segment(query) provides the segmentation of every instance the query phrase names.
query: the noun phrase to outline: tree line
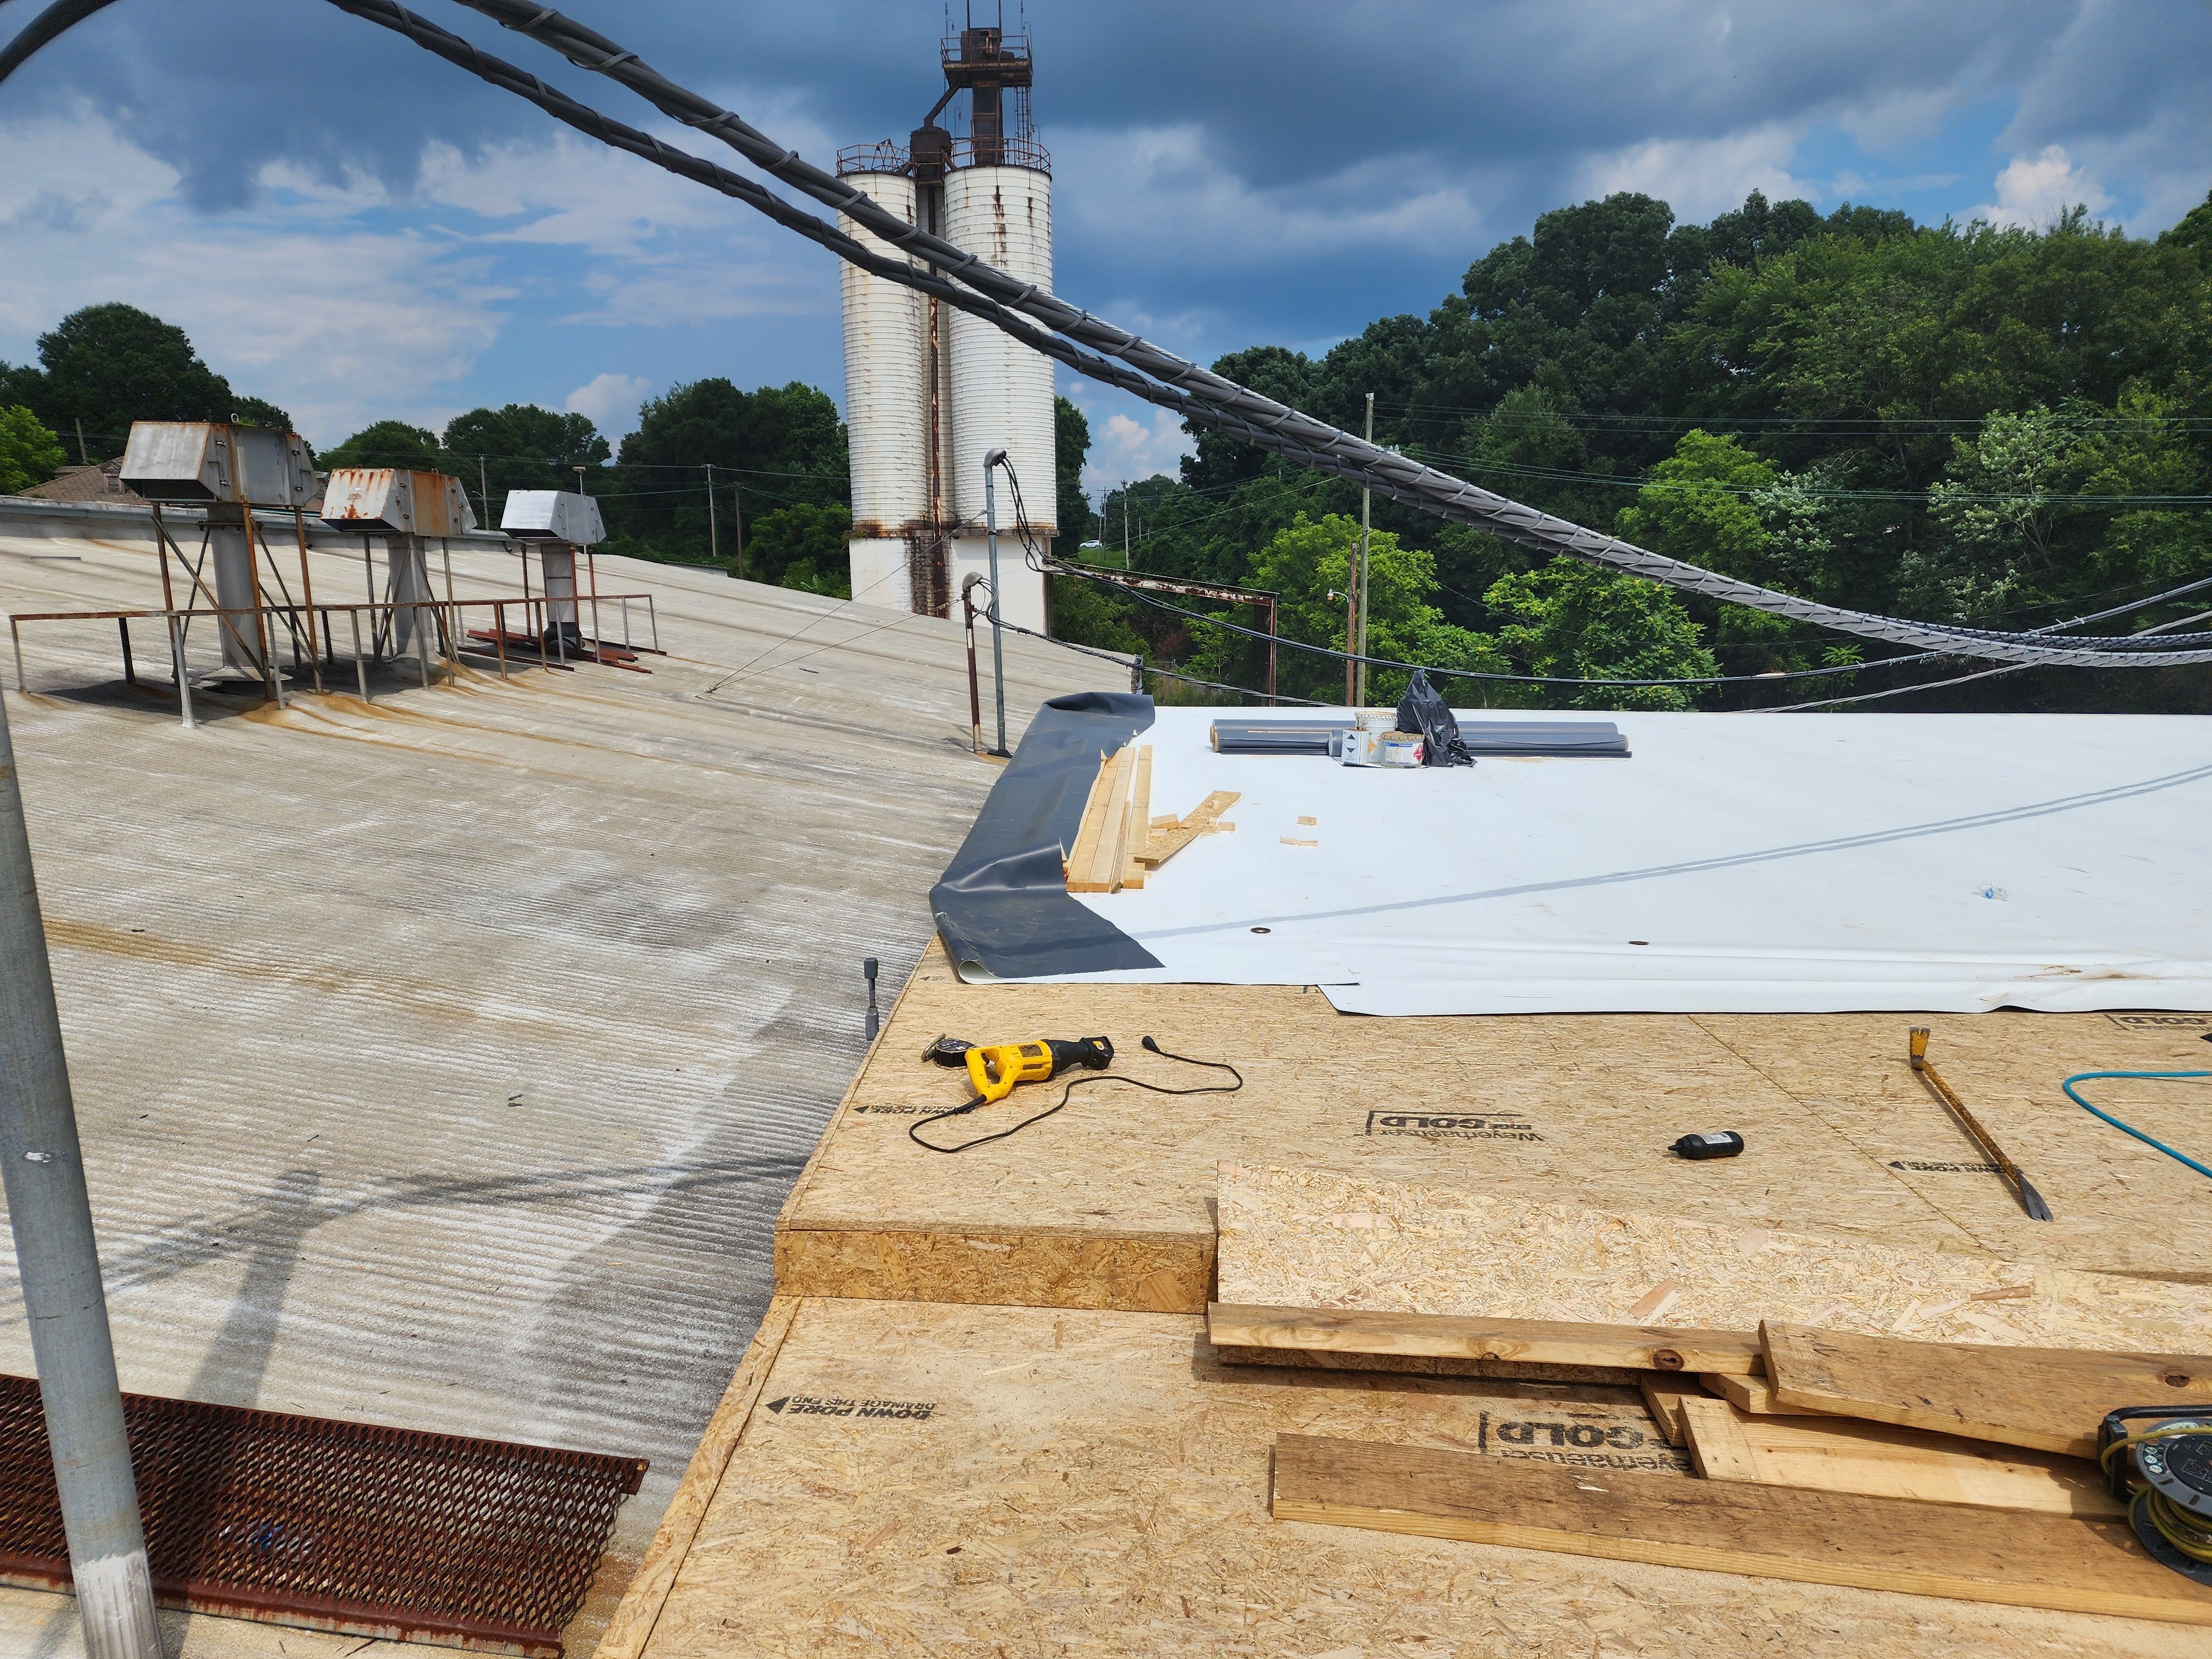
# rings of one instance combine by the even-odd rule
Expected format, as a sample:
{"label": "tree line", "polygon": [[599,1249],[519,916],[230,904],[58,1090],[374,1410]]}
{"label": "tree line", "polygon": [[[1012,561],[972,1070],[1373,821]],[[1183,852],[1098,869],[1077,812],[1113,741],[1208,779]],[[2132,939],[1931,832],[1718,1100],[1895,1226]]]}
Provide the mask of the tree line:
{"label": "tree line", "polygon": [[[1360,430],[1373,393],[1376,439],[1490,489],[1674,556],[1836,605],[1992,628],[2034,629],[2212,574],[2212,199],[2155,240],[2133,239],[2075,210],[2044,230],[1915,224],[1905,214],[1845,205],[1832,214],[1755,194],[1706,225],[1677,224],[1666,203],[1627,192],[1557,210],[1483,256],[1428,315],[1385,317],[1319,358],[1264,345],[1218,358],[1215,369],[1349,430]],[[1449,668],[1571,678],[1655,679],[1849,670],[1862,649],[1831,634],[1555,559],[1376,500],[1370,568],[1370,653]],[[1199,429],[1182,470],[1109,493],[1092,562],[1130,565],[1160,574],[1279,590],[1284,633],[1341,649],[1359,493],[1234,440]],[[1055,578],[1056,631],[1225,682],[1259,684],[1263,647],[1105,586]],[[1767,705],[1905,681],[1842,672],[1773,684],[1550,690],[1454,682],[1455,701],[1662,708]],[[2212,708],[2212,680],[2197,671],[2091,676],[2051,669],[1997,679],[1983,706]],[[1340,665],[1284,652],[1284,691],[1340,698]],[[2185,613],[2172,605],[2101,624],[2125,631]],[[1176,603],[1247,624],[1251,612]],[[1378,701],[1403,682],[1385,672],[1374,680]]]}

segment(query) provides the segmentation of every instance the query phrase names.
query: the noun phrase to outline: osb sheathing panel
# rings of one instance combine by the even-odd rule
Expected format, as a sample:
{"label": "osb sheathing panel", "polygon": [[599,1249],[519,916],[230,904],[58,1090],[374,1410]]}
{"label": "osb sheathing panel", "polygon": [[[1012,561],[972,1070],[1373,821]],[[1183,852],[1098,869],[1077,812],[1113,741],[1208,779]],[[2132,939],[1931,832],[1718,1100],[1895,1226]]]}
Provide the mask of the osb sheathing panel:
{"label": "osb sheathing panel", "polygon": [[1223,1165],[1219,1172],[1219,1288],[1224,1303],[1746,1331],[1767,1319],[1916,1340],[2179,1353],[2212,1353],[2212,1288],[1730,1225],[1717,1225],[1304,1170]]}
{"label": "osb sheathing panel", "polygon": [[1270,1448],[1278,1432],[1321,1434],[1566,1463],[1601,1482],[1608,1467],[1681,1470],[1682,1455],[1661,1443],[1632,1390],[1219,1367],[1192,1316],[809,1299],[800,1306],[645,1650],[654,1659],[930,1655],[1255,1656],[1443,1655],[1588,1659],[1592,1656],[2041,1656],[2076,1659],[2212,1652],[2200,1635],[2128,1621],[1813,1586],[1272,1521],[1267,1512]]}
{"label": "osb sheathing panel", "polygon": [[[1212,986],[962,985],[933,945],[782,1214],[776,1253],[781,1292],[1149,1310],[1201,1310],[1212,1255],[1214,1166],[1219,1161],[1285,1164],[1604,1208],[1667,1211],[1684,1218],[2212,1281],[2212,1230],[2196,1176],[2071,1106],[2058,1080],[2081,1069],[2201,1065],[2211,1053],[2190,1027],[2127,1028],[2102,1015],[1745,1017],[1606,1016],[1382,1019],[1340,1016],[1311,988]],[[1143,1051],[1146,1033],[1175,1053],[1234,1061],[1248,1080],[1238,1094],[1171,1097],[1100,1085],[1079,1090],[1067,1109],[1009,1139],[953,1157],[921,1151],[906,1135],[919,1116],[965,1099],[965,1075],[919,1058],[940,1032],[976,1040],[1109,1035],[1118,1050],[1111,1073],[1182,1087],[1218,1078]],[[1916,1019],[1934,1026],[1936,1061],[2034,1178],[2061,1219],[2033,1224],[1905,1063],[1905,1028]],[[1008,1101],[927,1131],[949,1144],[1010,1125],[1058,1097],[1058,1084],[1020,1088]],[[1666,1150],[1684,1132],[1721,1127],[1746,1135],[1742,1158],[1690,1164]],[[2166,1087],[2163,1122],[2208,1097],[2187,1085],[2138,1085],[2115,1101]]]}

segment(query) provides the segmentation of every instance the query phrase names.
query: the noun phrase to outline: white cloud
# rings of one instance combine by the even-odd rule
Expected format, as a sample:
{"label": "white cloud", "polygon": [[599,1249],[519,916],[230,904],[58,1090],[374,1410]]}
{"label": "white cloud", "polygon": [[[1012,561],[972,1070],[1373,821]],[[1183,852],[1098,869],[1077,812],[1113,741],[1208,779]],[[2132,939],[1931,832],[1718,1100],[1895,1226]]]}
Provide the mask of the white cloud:
{"label": "white cloud", "polygon": [[1380,157],[1280,187],[1259,187],[1220,161],[1204,127],[1188,124],[1121,131],[1055,130],[1056,211],[1065,224],[1088,238],[1154,252],[1186,269],[1228,268],[1351,251],[1388,248],[1431,253],[1461,249],[1475,237],[1482,216],[1473,203],[1463,167],[1447,179],[1425,157]]}
{"label": "white cloud", "polygon": [[1996,201],[1972,210],[1967,217],[1984,220],[1994,225],[2033,228],[2048,226],[2070,207],[2081,204],[2095,214],[2111,205],[2112,198],[2098,182],[2072,161],[2064,146],[2051,143],[2034,156],[2016,155],[1996,178]]}
{"label": "white cloud", "polygon": [[585,414],[603,434],[618,443],[637,417],[640,404],[653,383],[645,378],[605,372],[568,394],[564,405],[566,411]]}
{"label": "white cloud", "polygon": [[1159,473],[1178,477],[1180,459],[1194,450],[1192,441],[1172,411],[1135,404],[1133,412],[1112,411],[1101,423],[1094,419],[1092,447],[1084,471],[1084,484],[1095,501],[1123,482],[1145,479]]}
{"label": "white cloud", "polygon": [[1700,222],[1741,205],[1751,191],[1759,189],[1772,200],[1821,195],[1818,184],[1793,176],[1788,169],[1800,136],[1790,125],[1771,123],[1712,138],[1652,138],[1586,161],[1580,173],[1581,191],[1599,197],[1618,191],[1640,191],[1670,204],[1679,222]]}

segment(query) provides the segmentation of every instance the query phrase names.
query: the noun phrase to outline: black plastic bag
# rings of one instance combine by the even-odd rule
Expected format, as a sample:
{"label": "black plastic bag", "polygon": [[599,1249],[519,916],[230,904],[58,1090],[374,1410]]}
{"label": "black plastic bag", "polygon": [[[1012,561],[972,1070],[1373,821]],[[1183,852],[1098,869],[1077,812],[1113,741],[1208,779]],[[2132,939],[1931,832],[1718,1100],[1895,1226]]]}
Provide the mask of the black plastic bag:
{"label": "black plastic bag", "polygon": [[1396,714],[1397,730],[1409,733],[1419,732],[1423,738],[1424,764],[1431,766],[1472,765],[1474,762],[1459,732],[1456,720],[1446,702],[1430,684],[1424,670],[1414,670]]}

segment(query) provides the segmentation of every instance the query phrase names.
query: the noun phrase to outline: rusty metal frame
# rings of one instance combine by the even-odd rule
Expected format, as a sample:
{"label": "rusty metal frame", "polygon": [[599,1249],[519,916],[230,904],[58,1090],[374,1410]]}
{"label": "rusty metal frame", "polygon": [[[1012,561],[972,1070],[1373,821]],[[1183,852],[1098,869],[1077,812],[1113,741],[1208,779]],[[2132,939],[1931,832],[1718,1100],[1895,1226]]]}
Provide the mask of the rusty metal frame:
{"label": "rusty metal frame", "polygon": [[1053,571],[1140,591],[1167,592],[1183,596],[1250,606],[1265,611],[1267,645],[1267,704],[1273,706],[1277,699],[1279,592],[1252,589],[1232,585],[1203,582],[1118,569],[1106,571],[1053,560],[1047,568]]}

